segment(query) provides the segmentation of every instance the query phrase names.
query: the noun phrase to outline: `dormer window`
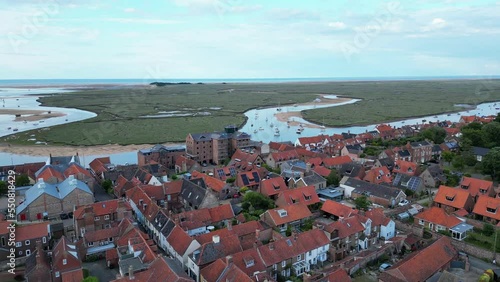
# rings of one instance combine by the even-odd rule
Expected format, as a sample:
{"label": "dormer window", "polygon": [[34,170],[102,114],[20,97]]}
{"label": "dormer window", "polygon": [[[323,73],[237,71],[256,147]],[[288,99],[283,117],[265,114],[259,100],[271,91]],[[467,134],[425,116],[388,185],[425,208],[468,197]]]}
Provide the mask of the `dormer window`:
{"label": "dormer window", "polygon": [[254,260],[249,258],[250,259],[245,259],[245,264],[247,269],[248,268],[254,266],[255,263]]}
{"label": "dormer window", "polygon": [[413,172],[413,170],[410,166],[408,169],[408,172]]}
{"label": "dormer window", "polygon": [[455,195],[447,195],[445,196],[446,200],[451,201],[453,201],[455,197]]}
{"label": "dormer window", "polygon": [[278,185],[273,184],[274,190],[279,190],[280,188],[280,186]]}
{"label": "dormer window", "polygon": [[479,192],[482,194],[486,194],[487,190],[479,189]]}
{"label": "dormer window", "polygon": [[468,189],[468,186],[464,185],[461,185],[461,188],[464,189]]}
{"label": "dormer window", "polygon": [[281,218],[282,217],[286,217],[287,215],[287,211],[285,210],[278,210],[278,212]]}
{"label": "dormer window", "polygon": [[309,195],[303,195],[305,196],[305,200],[311,200],[312,197]]}
{"label": "dormer window", "polygon": [[487,212],[494,213],[496,213],[496,210],[497,209],[488,207],[486,208]]}

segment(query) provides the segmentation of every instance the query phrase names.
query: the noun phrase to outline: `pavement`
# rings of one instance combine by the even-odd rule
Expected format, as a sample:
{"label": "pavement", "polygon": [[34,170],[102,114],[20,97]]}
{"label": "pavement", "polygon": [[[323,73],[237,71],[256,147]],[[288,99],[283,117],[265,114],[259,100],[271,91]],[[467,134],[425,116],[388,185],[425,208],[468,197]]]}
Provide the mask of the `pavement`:
{"label": "pavement", "polygon": [[82,266],[84,268],[89,270],[89,274],[90,276],[94,276],[98,278],[98,281],[111,281],[116,279],[118,273],[119,273],[117,268],[111,269],[109,269],[106,265],[106,261],[105,259],[101,259],[101,260],[93,262],[84,262]]}

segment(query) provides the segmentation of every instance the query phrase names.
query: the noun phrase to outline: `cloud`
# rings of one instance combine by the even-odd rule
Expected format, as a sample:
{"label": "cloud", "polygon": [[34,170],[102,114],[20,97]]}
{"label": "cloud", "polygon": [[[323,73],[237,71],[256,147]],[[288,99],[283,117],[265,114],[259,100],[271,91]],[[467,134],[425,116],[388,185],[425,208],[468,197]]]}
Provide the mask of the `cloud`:
{"label": "cloud", "polygon": [[330,29],[338,30],[342,30],[346,28],[346,24],[343,22],[330,22],[329,24],[328,22],[328,27],[332,28]]}

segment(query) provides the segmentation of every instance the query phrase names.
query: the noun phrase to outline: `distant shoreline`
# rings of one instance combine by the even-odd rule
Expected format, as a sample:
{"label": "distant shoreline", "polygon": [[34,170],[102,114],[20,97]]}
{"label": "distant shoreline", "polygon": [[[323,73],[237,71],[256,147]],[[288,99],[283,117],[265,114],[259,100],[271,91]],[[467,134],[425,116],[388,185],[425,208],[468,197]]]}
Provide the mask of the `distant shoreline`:
{"label": "distant shoreline", "polygon": [[24,79],[0,80],[0,88],[15,88],[26,89],[49,88],[65,88],[75,90],[82,90],[96,88],[123,87],[130,88],[150,87],[150,83],[157,82],[178,84],[184,82],[190,83],[189,85],[200,83],[205,84],[314,84],[344,82],[391,82],[414,81],[446,81],[469,80],[500,80],[500,75],[491,75],[489,76],[442,76],[428,77],[424,76],[388,77],[337,77],[287,78],[254,78],[223,79],[154,79],[145,81],[144,79]]}

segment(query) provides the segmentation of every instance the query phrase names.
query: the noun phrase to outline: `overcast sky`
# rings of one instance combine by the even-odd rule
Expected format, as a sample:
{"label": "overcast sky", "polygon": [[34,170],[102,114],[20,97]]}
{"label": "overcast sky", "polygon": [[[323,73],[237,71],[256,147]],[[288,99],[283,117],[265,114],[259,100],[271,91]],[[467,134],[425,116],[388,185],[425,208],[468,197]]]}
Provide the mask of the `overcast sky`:
{"label": "overcast sky", "polygon": [[395,1],[329,0],[147,0],[140,1],[110,0],[0,0],[0,79],[69,78],[274,78],[297,77],[370,77],[393,76],[500,75],[500,1],[430,0]]}

